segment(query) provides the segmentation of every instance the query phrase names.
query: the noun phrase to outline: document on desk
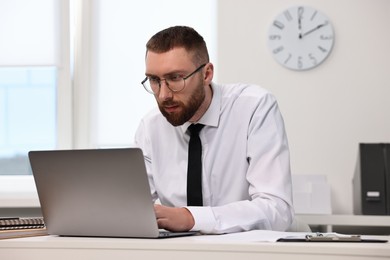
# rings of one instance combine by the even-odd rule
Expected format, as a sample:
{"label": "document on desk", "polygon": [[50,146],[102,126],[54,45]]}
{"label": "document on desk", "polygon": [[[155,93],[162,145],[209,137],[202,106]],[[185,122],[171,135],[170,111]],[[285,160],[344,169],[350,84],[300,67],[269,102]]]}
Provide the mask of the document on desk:
{"label": "document on desk", "polygon": [[308,233],[298,232],[284,232],[264,230],[254,230],[250,231],[234,233],[217,235],[207,235],[195,236],[188,239],[195,240],[207,241],[224,242],[275,242],[279,239],[283,237],[290,236],[298,236],[303,237]]}
{"label": "document on desk", "polygon": [[284,232],[264,230],[252,230],[252,231],[233,233],[229,234],[217,235],[209,235],[195,236],[188,239],[193,240],[223,242],[338,242],[373,242],[382,243],[389,241],[386,239],[373,239],[368,236],[351,235],[347,235],[335,233],[318,233],[296,232]]}

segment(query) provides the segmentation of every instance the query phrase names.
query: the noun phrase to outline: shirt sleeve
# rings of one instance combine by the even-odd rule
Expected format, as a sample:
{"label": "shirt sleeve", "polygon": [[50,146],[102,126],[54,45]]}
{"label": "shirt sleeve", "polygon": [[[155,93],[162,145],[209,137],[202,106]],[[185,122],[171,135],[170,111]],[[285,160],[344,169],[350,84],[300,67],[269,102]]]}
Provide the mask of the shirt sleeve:
{"label": "shirt sleeve", "polygon": [[141,120],[135,135],[135,145],[140,148],[141,148],[144,156],[146,170],[147,172],[149,184],[153,201],[155,203],[158,198],[157,192],[155,186],[155,185],[152,174],[152,170],[151,153],[150,148],[151,146],[150,141],[147,137],[147,134],[144,120]]}
{"label": "shirt sleeve", "polygon": [[198,230],[204,233],[230,233],[258,229],[284,231],[291,225],[294,213],[292,203],[292,188],[288,145],[282,117],[279,111],[277,103],[274,97],[269,94],[262,99],[253,113],[252,119],[248,128],[247,151],[247,158],[249,165],[246,175],[246,178],[249,183],[249,190],[250,200],[234,202],[229,204],[215,207],[187,207],[192,214],[195,220],[195,225],[192,230]]}

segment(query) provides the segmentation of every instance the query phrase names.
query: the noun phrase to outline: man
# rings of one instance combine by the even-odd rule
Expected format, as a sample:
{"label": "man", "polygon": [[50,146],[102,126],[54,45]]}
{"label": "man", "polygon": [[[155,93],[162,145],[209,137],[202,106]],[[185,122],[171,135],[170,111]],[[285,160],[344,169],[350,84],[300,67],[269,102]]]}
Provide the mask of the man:
{"label": "man", "polygon": [[[146,90],[154,95],[159,108],[146,115],[141,122],[136,134],[136,144],[143,150],[153,198],[160,200],[161,205],[155,203],[155,211],[159,228],[176,231],[198,230],[204,233],[229,233],[257,229],[277,230],[285,231],[292,222],[293,215],[290,166],[288,145],[283,122],[276,100],[270,93],[258,86],[241,84],[229,85],[217,85],[212,82],[214,67],[210,62],[206,44],[201,36],[192,28],[181,26],[176,26],[158,32],[147,42],[146,63],[146,78],[142,83]],[[187,200],[193,191],[187,191],[193,184],[189,173],[195,166],[188,165],[190,134],[189,126],[193,124],[204,125],[199,134],[201,142],[201,186],[200,203],[193,207]]]}

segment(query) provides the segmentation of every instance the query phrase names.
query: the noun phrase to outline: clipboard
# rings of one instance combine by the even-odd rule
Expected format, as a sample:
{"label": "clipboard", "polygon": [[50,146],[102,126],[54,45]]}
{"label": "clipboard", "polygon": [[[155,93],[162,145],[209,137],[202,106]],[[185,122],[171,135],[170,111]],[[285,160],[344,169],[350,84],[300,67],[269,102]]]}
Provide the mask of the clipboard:
{"label": "clipboard", "polygon": [[315,234],[308,234],[303,237],[291,236],[286,237],[278,239],[277,242],[334,242],[365,243],[386,243],[389,241],[385,239],[364,239],[359,235],[342,235],[333,233],[329,234],[317,233]]}

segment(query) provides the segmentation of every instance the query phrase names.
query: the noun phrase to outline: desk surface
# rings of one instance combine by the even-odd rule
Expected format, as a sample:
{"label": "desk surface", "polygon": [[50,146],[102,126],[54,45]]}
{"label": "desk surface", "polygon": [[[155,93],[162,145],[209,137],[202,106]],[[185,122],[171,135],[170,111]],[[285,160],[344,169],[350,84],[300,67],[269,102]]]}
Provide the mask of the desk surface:
{"label": "desk surface", "polygon": [[[234,236],[197,236],[177,238],[161,239],[92,238],[47,236],[0,240],[0,259],[29,259],[33,260],[56,259],[149,259],[159,257],[184,260],[198,259],[222,259],[226,260],[233,259],[261,259],[258,257],[267,257],[265,259],[286,259],[287,255],[289,260],[322,259],[339,259],[343,260],[358,259],[390,259],[390,242],[386,243],[296,243],[257,242],[253,239],[243,240],[237,235],[235,240]],[[390,237],[379,237],[386,239],[390,239]]]}

